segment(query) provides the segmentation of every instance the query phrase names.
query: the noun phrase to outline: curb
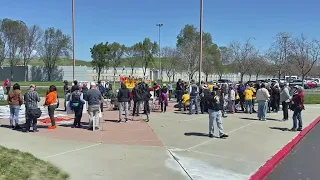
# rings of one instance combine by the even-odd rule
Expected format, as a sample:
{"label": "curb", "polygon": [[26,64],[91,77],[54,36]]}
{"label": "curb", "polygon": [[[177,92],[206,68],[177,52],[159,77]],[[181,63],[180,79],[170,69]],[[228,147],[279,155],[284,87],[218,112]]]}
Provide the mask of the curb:
{"label": "curb", "polygon": [[259,168],[257,172],[253,174],[250,178],[250,180],[264,180],[277,166],[283,159],[287,157],[287,156],[297,145],[319,122],[320,124],[320,116],[316,119],[310,124],[305,128],[294,138],[286,145],[279,151],[270,159],[262,166]]}

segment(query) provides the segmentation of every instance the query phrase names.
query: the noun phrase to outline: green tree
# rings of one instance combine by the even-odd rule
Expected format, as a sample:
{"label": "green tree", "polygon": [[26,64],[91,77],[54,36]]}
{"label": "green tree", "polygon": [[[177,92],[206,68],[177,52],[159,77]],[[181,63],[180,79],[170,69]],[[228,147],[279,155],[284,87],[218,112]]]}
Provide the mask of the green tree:
{"label": "green tree", "polygon": [[[180,32],[178,36],[177,37],[177,47],[182,59],[182,64],[181,64],[185,70],[187,70],[188,75],[190,80],[192,79],[195,73],[199,68],[200,46],[200,32],[198,32],[196,28],[192,25],[187,24]],[[212,45],[212,38],[210,33],[203,32],[203,49],[208,46]]]}
{"label": "green tree", "polygon": [[131,69],[131,75],[133,75],[135,66],[137,65],[139,57],[138,59],[137,55],[138,57],[137,51],[138,53],[138,44],[135,44],[135,45],[128,47],[125,48],[125,55],[127,59]]}
{"label": "green tree", "polygon": [[113,83],[115,87],[115,76],[117,72],[117,69],[121,63],[121,61],[124,55],[125,50],[125,46],[120,44],[116,42],[113,42],[115,43],[109,44],[109,48],[108,57],[110,61],[111,65],[113,68]]}
{"label": "green tree", "polygon": [[143,69],[144,79],[145,77],[147,68],[154,62],[154,57],[158,52],[158,46],[156,42],[152,42],[151,39],[147,38],[146,38],[142,41],[144,42],[140,42],[136,45],[137,53],[138,51],[138,55],[142,60]]}
{"label": "green tree", "polygon": [[13,68],[19,63],[23,45],[24,38],[24,34],[27,30],[27,26],[26,25],[23,21],[7,19],[3,19],[1,23],[0,31],[2,32],[2,44],[5,43],[5,48],[7,48],[9,62],[11,69],[11,78],[13,81]]}
{"label": "green tree", "polygon": [[218,46],[215,44],[211,44],[213,45],[207,45],[204,50],[203,66],[202,70],[205,74],[206,78],[205,79],[206,83],[208,80],[208,76],[214,73],[215,67],[220,67],[222,64],[220,52]]}
{"label": "green tree", "polygon": [[49,28],[44,31],[44,35],[41,39],[39,49],[39,54],[44,64],[44,67],[46,71],[47,75],[46,79],[51,82],[54,77],[51,76],[53,75],[55,70],[57,70],[57,62],[58,62],[60,58],[69,57],[70,57],[71,41],[71,40],[70,36],[64,34],[60,29],[56,29],[52,27]]}
{"label": "green tree", "polygon": [[96,44],[91,48],[90,49],[92,59],[91,63],[95,70],[97,71],[98,75],[98,82],[100,79],[101,73],[104,68],[108,68],[109,66],[109,57],[108,57],[110,50],[108,43],[108,42],[104,43]]}

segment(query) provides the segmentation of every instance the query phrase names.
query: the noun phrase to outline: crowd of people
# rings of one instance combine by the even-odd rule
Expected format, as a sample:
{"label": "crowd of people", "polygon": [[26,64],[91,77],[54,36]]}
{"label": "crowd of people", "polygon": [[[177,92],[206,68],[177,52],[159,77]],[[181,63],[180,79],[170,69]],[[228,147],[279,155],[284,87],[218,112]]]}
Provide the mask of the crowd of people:
{"label": "crowd of people", "polygon": [[[186,112],[188,110],[188,114],[209,113],[209,137],[213,137],[214,131],[214,122],[216,122],[219,132],[219,138],[225,138],[229,136],[223,132],[222,118],[225,118],[227,113],[232,114],[238,112],[250,113],[251,114],[257,112],[258,120],[265,121],[268,113],[273,112],[277,113],[281,103],[283,112],[283,121],[288,121],[288,109],[294,110],[293,117],[293,124],[292,131],[302,131],[302,122],[301,113],[304,108],[304,102],[303,87],[297,87],[291,88],[286,84],[271,83],[231,84],[210,84],[203,82],[197,84],[192,80],[188,83],[179,79],[177,83],[174,92],[172,84],[162,84],[162,86],[156,83],[151,88],[147,83],[141,82],[136,84],[134,88],[130,91],[123,82],[116,95],[119,114],[119,118],[118,122],[127,122],[129,119],[129,111],[133,101],[133,107],[132,116],[139,116],[140,105],[143,104],[144,109],[144,114],[150,114],[150,107],[149,103],[151,98],[157,99],[162,113],[166,113],[168,103],[174,95],[176,97],[178,110]],[[99,129],[100,116],[103,111],[104,95],[111,91],[112,87],[108,82],[103,86],[100,80],[97,84],[91,81],[89,89],[85,83],[80,85],[76,79],[70,89],[66,80],[64,87],[65,101],[70,103],[64,105],[66,111],[68,105],[75,115],[73,128],[82,128],[81,122],[83,110],[86,106],[89,116],[89,130]],[[30,132],[31,125],[33,128],[33,132],[38,132],[37,127],[37,120],[41,115],[41,111],[38,105],[40,98],[36,90],[36,86],[32,84],[26,93],[22,95],[19,84],[15,83],[12,90],[8,92],[8,102],[10,106],[10,126],[14,129],[22,129],[19,125],[19,112],[21,104],[25,104],[26,110],[26,119],[25,132]],[[51,85],[48,89],[44,105],[48,108],[48,112],[51,122],[50,130],[56,129],[56,125],[54,115],[56,109],[59,105],[59,99],[56,86]],[[123,118],[123,110],[125,115]],[[153,91],[153,96],[150,91]]]}

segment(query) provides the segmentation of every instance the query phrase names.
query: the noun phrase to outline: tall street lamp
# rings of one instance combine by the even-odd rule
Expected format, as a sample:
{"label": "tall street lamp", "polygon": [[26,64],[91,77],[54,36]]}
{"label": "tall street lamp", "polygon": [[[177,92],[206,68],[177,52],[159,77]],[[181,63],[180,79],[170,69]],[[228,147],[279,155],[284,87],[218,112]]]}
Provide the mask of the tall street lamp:
{"label": "tall street lamp", "polygon": [[159,58],[160,70],[160,77],[162,81],[162,74],[161,59],[161,46],[160,41],[161,43],[161,37],[160,39],[161,35],[161,28],[163,25],[164,24],[159,24],[161,23],[155,25],[159,27],[159,35],[158,33],[159,39],[158,41],[159,45],[159,56],[158,54]]}
{"label": "tall street lamp", "polygon": [[200,52],[199,67],[199,84],[201,81],[201,76],[202,68],[203,52],[203,0],[200,0]]}
{"label": "tall street lamp", "polygon": [[73,81],[75,78],[75,9],[74,0],[72,0],[72,50],[73,66]]}

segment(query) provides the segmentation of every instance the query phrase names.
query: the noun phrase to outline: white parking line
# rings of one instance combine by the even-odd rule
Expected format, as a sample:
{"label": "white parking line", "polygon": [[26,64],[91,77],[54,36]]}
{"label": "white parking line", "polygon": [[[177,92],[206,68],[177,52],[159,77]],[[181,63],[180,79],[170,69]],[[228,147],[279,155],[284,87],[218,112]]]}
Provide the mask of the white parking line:
{"label": "white parking line", "polygon": [[101,143],[96,143],[98,144],[94,144],[89,146],[84,146],[86,147],[79,148],[72,150],[67,151],[52,155],[44,157],[43,159],[46,159],[54,157],[61,155],[68,154],[69,153],[78,151],[93,147],[103,144]]}
{"label": "white parking line", "polygon": [[[256,123],[260,121],[255,121],[253,122],[248,124],[240,127],[231,131],[230,131],[226,134],[230,134],[244,128]],[[210,139],[208,140],[193,146],[186,149],[184,150],[190,150],[205,144],[213,140],[214,139]]]}

